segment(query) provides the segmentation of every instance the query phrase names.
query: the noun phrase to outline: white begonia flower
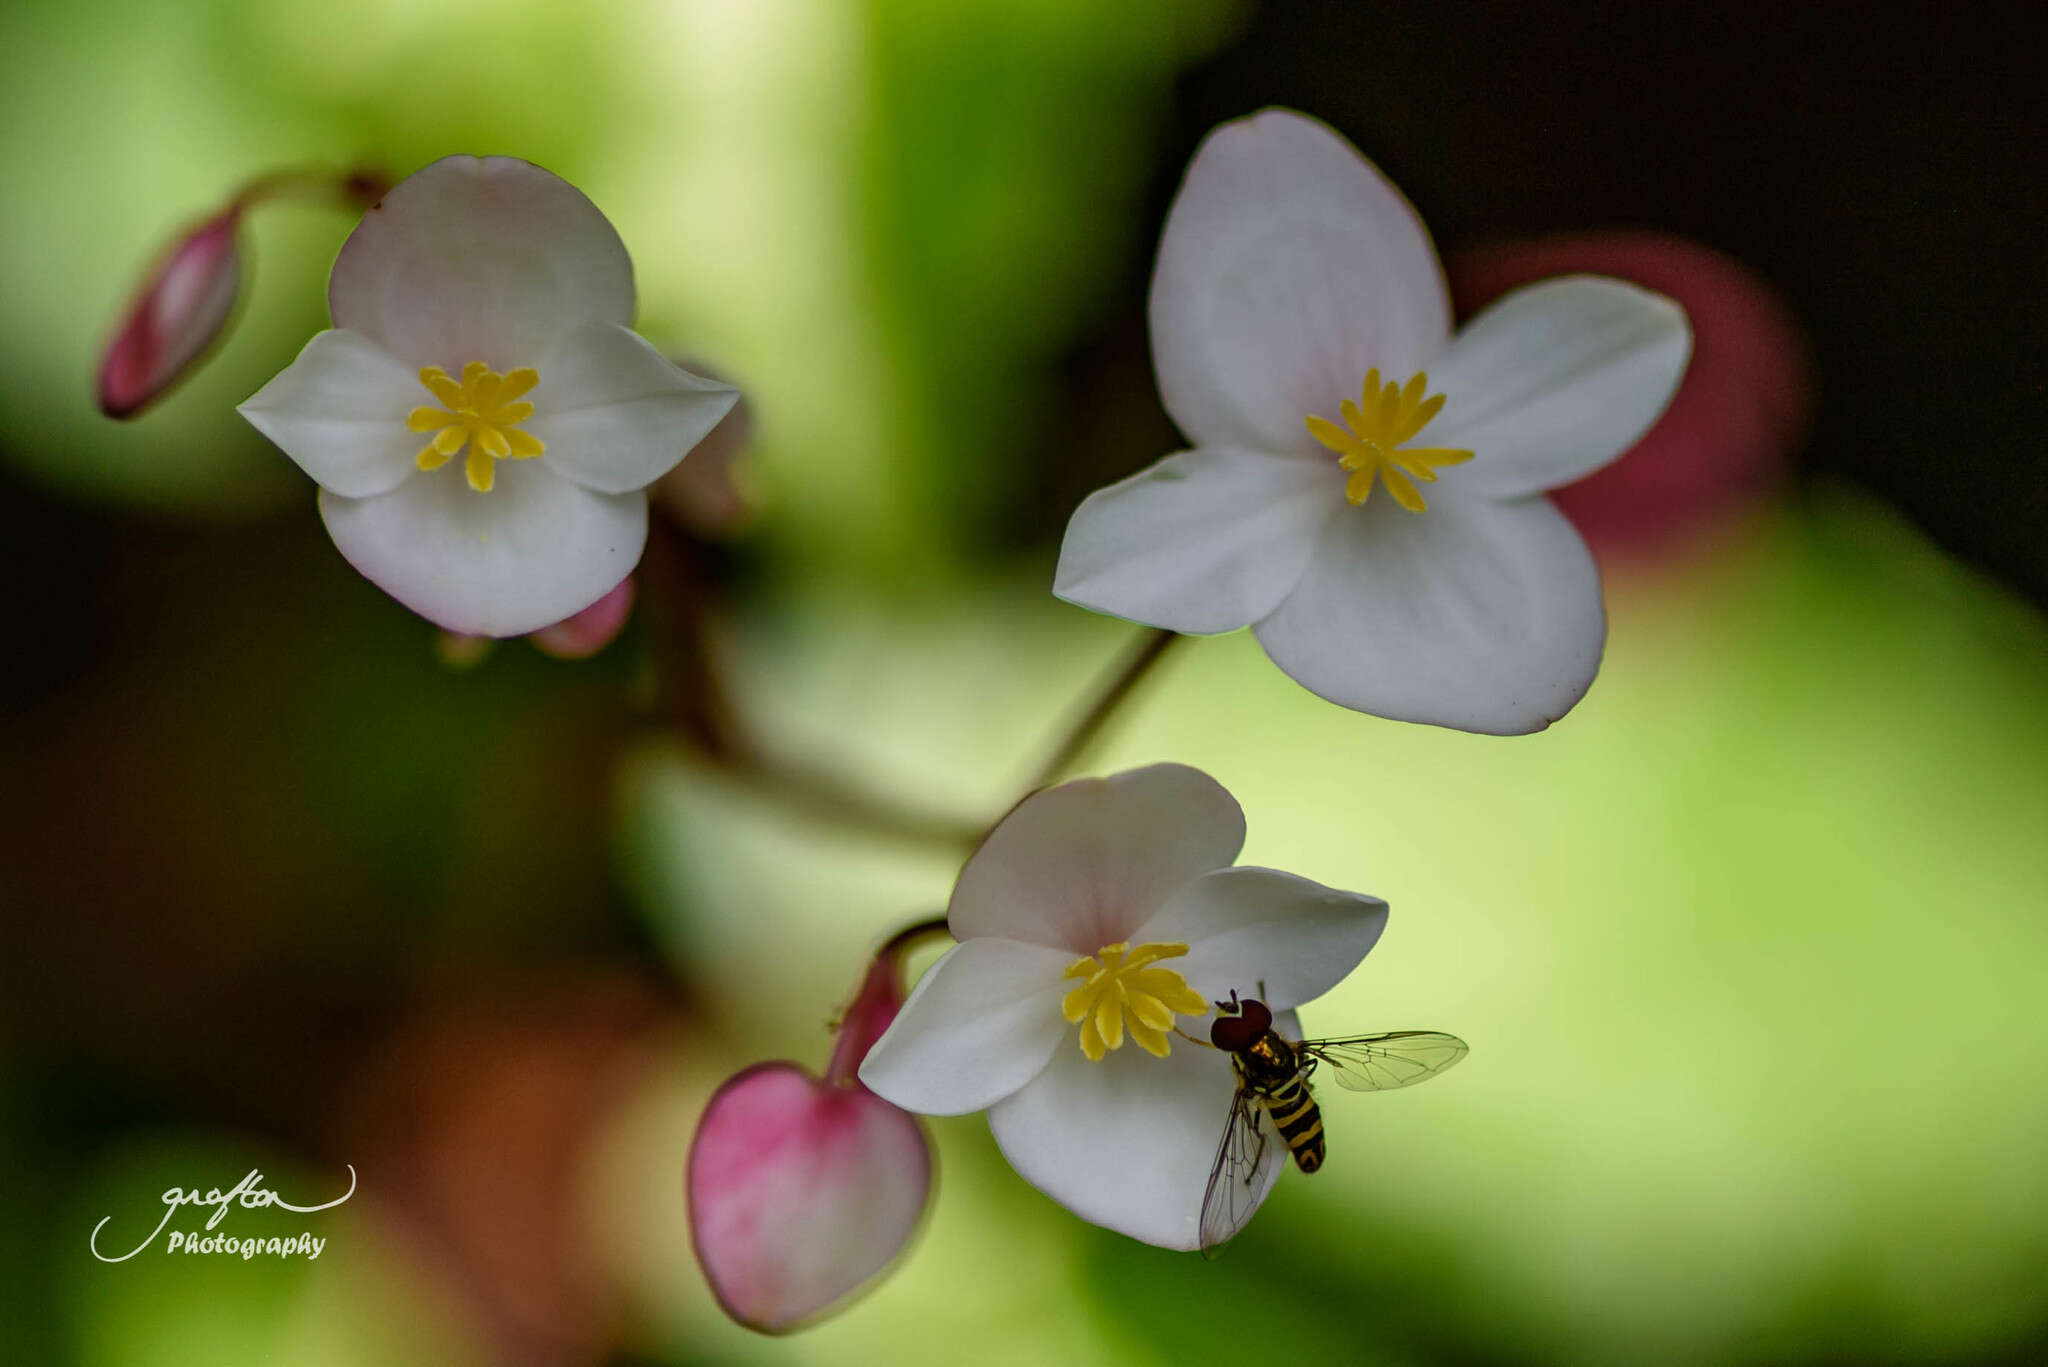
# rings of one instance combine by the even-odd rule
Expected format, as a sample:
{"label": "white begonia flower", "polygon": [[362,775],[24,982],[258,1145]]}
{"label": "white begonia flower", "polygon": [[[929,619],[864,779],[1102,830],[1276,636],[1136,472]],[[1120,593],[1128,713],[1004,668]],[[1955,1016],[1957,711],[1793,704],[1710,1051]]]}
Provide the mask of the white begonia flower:
{"label": "white begonia flower", "polygon": [[1160,1247],[1195,1249],[1202,1195],[1237,1090],[1231,1056],[1208,1045],[1206,1024],[1175,1038],[1179,1017],[1200,1017],[1233,991],[1267,1000],[1283,1035],[1301,1035],[1292,1008],[1332,988],[1366,955],[1385,927],[1386,903],[1276,871],[1232,866],[1246,834],[1242,810],[1215,780],[1185,765],[1163,764],[1039,791],[1010,812],[963,868],[947,912],[957,944],[927,972],[859,1070],[865,1086],[900,1108],[938,1116],[987,1109],[994,1138],[1018,1174],[1082,1218]]}
{"label": "white begonia flower", "polygon": [[515,158],[454,156],[417,171],[369,210],[339,253],[328,286],[333,329],[316,335],[295,361],[238,410],[319,484],[321,514],[339,550],[360,572],[410,609],[452,632],[503,637],[528,633],[568,618],[612,590],[638,562],[647,531],[647,487],[673,466],[733,407],[738,391],[680,370],[628,329],[636,307],[631,262],[616,231],[585,195],[551,173]]}
{"label": "white begonia flower", "polygon": [[1651,426],[1675,391],[1692,347],[1686,316],[1672,301],[1613,279],[1565,276],[1505,296],[1452,337],[1445,278],[1425,227],[1398,190],[1336,133],[1307,117],[1275,109],[1215,130],[1198,150],[1165,223],[1148,308],[1154,361],[1164,405],[1194,446],[1089,497],[1070,520],[1054,593],[1085,608],[1188,634],[1252,629],[1274,663],[1310,690],[1346,708],[1496,735],[1537,731],[1568,712],[1592,683],[1605,640],[1599,575],[1586,545],[1542,492],[1578,479],[1623,453]]}

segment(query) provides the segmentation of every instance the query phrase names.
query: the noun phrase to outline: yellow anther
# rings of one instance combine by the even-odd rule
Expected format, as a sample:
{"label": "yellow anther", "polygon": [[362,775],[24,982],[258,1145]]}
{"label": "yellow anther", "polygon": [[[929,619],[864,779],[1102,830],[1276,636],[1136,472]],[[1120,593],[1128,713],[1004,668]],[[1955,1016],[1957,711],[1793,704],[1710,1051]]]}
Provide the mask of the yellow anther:
{"label": "yellow anther", "polygon": [[1085,980],[1063,999],[1062,1012],[1066,1021],[1080,1025],[1079,1044],[1088,1059],[1099,1062],[1107,1051],[1121,1047],[1126,1033],[1153,1056],[1167,1057],[1176,1015],[1199,1015],[1208,1011],[1208,1001],[1190,988],[1179,972],[1154,966],[1158,961],[1187,954],[1186,943],[1145,943],[1134,948],[1120,941],[1072,963],[1063,976]]}
{"label": "yellow anther", "polygon": [[444,407],[418,406],[407,417],[407,427],[416,432],[435,432],[433,439],[416,454],[416,466],[424,472],[439,469],[469,444],[470,450],[464,466],[467,481],[478,493],[491,491],[496,459],[530,459],[544,454],[544,442],[515,426],[533,415],[533,405],[520,399],[539,382],[536,369],[523,366],[501,375],[478,360],[466,364],[459,382],[438,366],[424,367],[418,379]]}
{"label": "yellow anther", "polygon": [[1427,374],[1418,371],[1404,386],[1390,381],[1383,386],[1376,367],[1366,375],[1358,404],[1346,399],[1340,407],[1345,427],[1313,414],[1305,419],[1308,430],[1318,441],[1340,456],[1340,465],[1352,473],[1346,484],[1346,498],[1355,506],[1367,502],[1376,474],[1401,506],[1416,514],[1426,510],[1426,504],[1412,480],[1436,481],[1435,467],[1460,464],[1473,458],[1473,451],[1448,448],[1406,447],[1443,408],[1447,397],[1441,394],[1426,398]]}

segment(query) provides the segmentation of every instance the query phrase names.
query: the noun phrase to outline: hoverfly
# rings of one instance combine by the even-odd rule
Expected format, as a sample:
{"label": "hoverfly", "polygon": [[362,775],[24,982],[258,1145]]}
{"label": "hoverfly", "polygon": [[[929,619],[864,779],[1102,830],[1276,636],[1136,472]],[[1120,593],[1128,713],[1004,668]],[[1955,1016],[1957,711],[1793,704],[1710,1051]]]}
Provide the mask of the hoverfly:
{"label": "hoverfly", "polygon": [[1272,1012],[1260,999],[1239,1000],[1234,990],[1229,1002],[1220,1002],[1211,1030],[1212,1045],[1231,1054],[1238,1086],[1205,1190],[1199,1221],[1200,1248],[1210,1258],[1248,1222],[1290,1151],[1303,1173],[1318,1171],[1326,1154],[1320,1112],[1307,1082],[1319,1063],[1328,1065],[1339,1085],[1354,1091],[1387,1090],[1408,1086],[1444,1072],[1466,1054],[1468,1045],[1454,1036],[1438,1032],[1404,1031],[1336,1039],[1288,1041],[1272,1028]]}

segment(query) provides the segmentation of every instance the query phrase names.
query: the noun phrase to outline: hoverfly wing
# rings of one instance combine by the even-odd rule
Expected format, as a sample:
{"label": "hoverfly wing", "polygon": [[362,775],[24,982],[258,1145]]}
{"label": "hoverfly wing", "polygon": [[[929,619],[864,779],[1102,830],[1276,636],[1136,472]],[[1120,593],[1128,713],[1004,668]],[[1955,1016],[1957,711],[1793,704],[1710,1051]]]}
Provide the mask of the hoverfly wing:
{"label": "hoverfly wing", "polygon": [[1444,1072],[1467,1054],[1468,1046],[1455,1036],[1438,1032],[1402,1031],[1367,1036],[1299,1042],[1295,1047],[1328,1067],[1341,1087],[1356,1091],[1390,1090],[1409,1086]]}
{"label": "hoverfly wing", "polygon": [[1240,1089],[1234,1097],[1224,1132],[1205,1189],[1199,1220],[1200,1249],[1205,1259],[1215,1259],[1225,1244],[1243,1229],[1272,1185],[1288,1150],[1266,1122],[1266,1111],[1247,1091]]}

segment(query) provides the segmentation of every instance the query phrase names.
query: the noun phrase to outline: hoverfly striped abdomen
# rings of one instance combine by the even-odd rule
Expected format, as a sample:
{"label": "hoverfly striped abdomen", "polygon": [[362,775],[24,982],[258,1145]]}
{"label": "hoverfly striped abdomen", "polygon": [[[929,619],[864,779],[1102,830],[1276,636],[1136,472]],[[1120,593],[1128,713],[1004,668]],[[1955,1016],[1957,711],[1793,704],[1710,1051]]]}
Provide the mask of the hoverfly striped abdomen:
{"label": "hoverfly striped abdomen", "polygon": [[1325,1156],[1325,1145],[1320,1110],[1308,1088],[1298,1074],[1277,1090],[1259,1097],[1266,1108],[1299,1167],[1305,1174],[1319,1170]]}

